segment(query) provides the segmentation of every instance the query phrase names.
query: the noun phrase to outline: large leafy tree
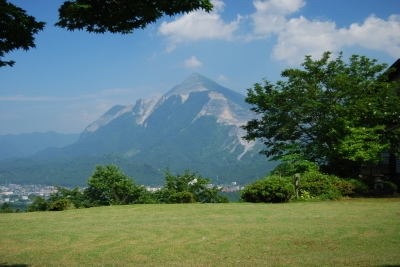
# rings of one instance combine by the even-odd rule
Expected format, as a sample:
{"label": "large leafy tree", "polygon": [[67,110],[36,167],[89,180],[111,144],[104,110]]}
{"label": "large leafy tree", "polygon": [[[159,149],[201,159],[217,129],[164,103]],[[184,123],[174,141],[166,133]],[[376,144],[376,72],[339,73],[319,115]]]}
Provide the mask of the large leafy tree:
{"label": "large leafy tree", "polygon": [[8,53],[15,50],[20,49],[28,50],[35,47],[34,36],[36,34],[44,28],[45,23],[36,21],[34,17],[27,15],[26,11],[4,0],[0,0],[0,67],[7,66],[13,66],[15,62],[11,60],[9,61],[3,61],[2,58]]}
{"label": "large leafy tree", "polygon": [[348,61],[343,60],[342,53],[335,59],[331,59],[331,52],[325,52],[320,60],[312,60],[311,56],[307,56],[299,69],[287,69],[281,72],[286,81],[279,81],[275,84],[265,80],[263,85],[258,83],[248,90],[247,103],[253,105],[252,110],[260,116],[252,120],[242,127],[248,132],[244,138],[248,140],[261,139],[267,148],[262,153],[274,159],[295,155],[302,160],[308,160],[316,163],[322,167],[325,171],[343,176],[353,175],[359,171],[359,167],[366,162],[376,162],[380,160],[380,152],[389,151],[395,153],[399,152],[400,136],[400,112],[399,83],[388,81],[388,75],[392,70],[387,71],[387,66],[364,56],[354,55],[350,57]]}
{"label": "large leafy tree", "polygon": [[209,0],[116,0],[76,0],[74,1],[67,1],[59,8],[59,20],[56,25],[69,30],[80,30],[85,29],[89,32],[100,33],[108,32],[125,34],[130,33],[135,29],[144,28],[149,24],[154,22],[158,19],[165,15],[172,16],[182,13],[189,12],[195,10],[202,9],[208,12],[212,10],[213,7]]}
{"label": "large leafy tree", "polygon": [[[158,19],[165,15],[172,16],[182,13],[186,13],[195,10],[202,9],[209,13],[212,10],[213,6],[209,0],[76,0],[74,1],[65,1],[59,9],[59,20],[55,25],[68,30],[84,30],[94,33],[105,33],[105,32],[126,34],[131,33],[136,29],[145,28],[148,24],[153,23]],[[0,0],[0,67],[5,66],[11,66],[16,62],[12,61],[2,61],[1,59],[6,54],[17,49],[23,49],[27,50],[35,47],[34,40],[34,35],[43,30],[45,23],[36,21],[34,17],[27,15],[26,11],[10,3],[6,0]]]}
{"label": "large leafy tree", "polygon": [[183,175],[178,174],[174,175],[171,173],[169,169],[165,169],[166,179],[166,183],[162,189],[156,192],[156,196],[161,203],[189,203],[193,202],[206,203],[212,203],[228,202],[230,201],[225,197],[217,195],[222,189],[215,186],[209,186],[211,180],[204,178],[201,176],[196,176],[196,173],[190,173],[190,170],[185,170]]}
{"label": "large leafy tree", "polygon": [[121,205],[134,203],[141,198],[141,196],[146,189],[142,186],[135,185],[134,180],[122,173],[116,165],[111,164],[107,165],[97,165],[94,172],[87,182],[88,186],[85,190],[84,193],[87,199],[92,203],[98,205]]}

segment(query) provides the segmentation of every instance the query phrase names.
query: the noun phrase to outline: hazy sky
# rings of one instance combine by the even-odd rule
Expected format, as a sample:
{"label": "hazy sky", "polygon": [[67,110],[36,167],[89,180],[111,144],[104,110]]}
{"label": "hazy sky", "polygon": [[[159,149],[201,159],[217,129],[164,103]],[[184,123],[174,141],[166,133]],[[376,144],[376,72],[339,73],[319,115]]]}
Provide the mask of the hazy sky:
{"label": "hazy sky", "polygon": [[237,0],[213,0],[215,10],[209,14],[199,11],[175,17],[164,17],[144,30],[138,30],[130,35],[107,34],[99,35],[79,31],[71,32],[53,26],[57,20],[59,7],[64,0],[8,0],[47,24],[45,29],[36,35],[36,48],[28,51],[16,51],[9,53],[5,59],[16,60],[15,67],[0,67],[0,135],[12,134],[53,131],[64,133],[79,133],[115,104],[133,104],[137,99],[160,96],[195,72],[214,80],[227,88],[246,94],[246,89],[266,78],[275,83],[280,77],[280,72],[286,68],[299,66],[306,54],[319,58],[323,51],[344,52],[345,59],[354,54],[364,55],[390,65],[400,58],[400,15],[399,0]]}

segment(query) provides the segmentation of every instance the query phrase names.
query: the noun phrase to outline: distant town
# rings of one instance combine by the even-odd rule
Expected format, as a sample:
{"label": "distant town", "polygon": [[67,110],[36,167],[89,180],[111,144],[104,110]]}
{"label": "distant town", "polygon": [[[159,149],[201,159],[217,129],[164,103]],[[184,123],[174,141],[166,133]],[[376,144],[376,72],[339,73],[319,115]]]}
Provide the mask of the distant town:
{"label": "distant town", "polygon": [[[6,184],[0,185],[0,205],[6,202],[24,206],[31,204],[34,197],[39,196],[44,198],[48,198],[52,193],[58,192],[55,186],[42,185],[38,184],[34,185],[24,185],[8,183],[6,181]],[[242,190],[244,187],[239,185],[235,182],[225,185],[221,185],[222,192],[233,192]],[[146,186],[146,189],[150,191],[156,191],[161,189],[163,187],[154,187]]]}

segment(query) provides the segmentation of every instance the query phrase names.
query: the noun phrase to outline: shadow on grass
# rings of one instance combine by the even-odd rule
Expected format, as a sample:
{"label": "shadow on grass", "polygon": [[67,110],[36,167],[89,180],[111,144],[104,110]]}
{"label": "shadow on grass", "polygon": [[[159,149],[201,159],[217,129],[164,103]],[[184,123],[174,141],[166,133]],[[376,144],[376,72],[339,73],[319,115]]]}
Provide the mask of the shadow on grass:
{"label": "shadow on grass", "polygon": [[30,265],[26,264],[9,264],[4,262],[0,262],[0,267],[27,267]]}

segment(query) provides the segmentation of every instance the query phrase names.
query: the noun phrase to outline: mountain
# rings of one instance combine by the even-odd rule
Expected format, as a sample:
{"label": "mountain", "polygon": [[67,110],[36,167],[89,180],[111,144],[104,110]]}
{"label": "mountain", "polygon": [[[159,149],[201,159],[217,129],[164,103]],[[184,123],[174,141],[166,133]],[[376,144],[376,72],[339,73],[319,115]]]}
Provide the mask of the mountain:
{"label": "mountain", "polygon": [[26,133],[17,135],[0,135],[0,160],[8,158],[17,157],[25,157],[36,153],[47,148],[53,147],[60,148],[71,144],[76,142],[79,138],[79,134],[62,134],[51,131],[44,133],[35,132],[30,134]]}
{"label": "mountain", "polygon": [[[78,181],[86,181],[88,177],[87,167],[93,169],[96,159],[100,162],[104,162],[107,157],[114,163],[120,166],[123,171],[143,184],[163,184],[162,170],[168,168],[174,172],[182,173],[185,169],[189,169],[219,182],[249,182],[261,177],[270,171],[275,166],[264,157],[258,154],[262,144],[244,141],[241,137],[246,133],[239,127],[255,116],[245,102],[245,97],[237,92],[230,90],[199,74],[193,74],[180,84],[174,87],[159,99],[140,99],[134,104],[126,106],[116,105],[97,120],[89,125],[81,134],[79,140],[75,143],[65,147],[47,149],[36,154],[32,160],[38,164],[44,164],[48,170],[50,165],[57,165],[58,169],[53,169],[49,179],[59,177],[60,183],[70,183],[72,178]],[[61,165],[66,169],[68,165],[81,166],[86,165],[86,176],[78,178],[79,168],[70,174],[64,170],[63,174],[58,174]],[[5,167],[0,163],[0,175]],[[12,166],[11,161],[7,165]],[[82,163],[87,161],[87,165]]]}

